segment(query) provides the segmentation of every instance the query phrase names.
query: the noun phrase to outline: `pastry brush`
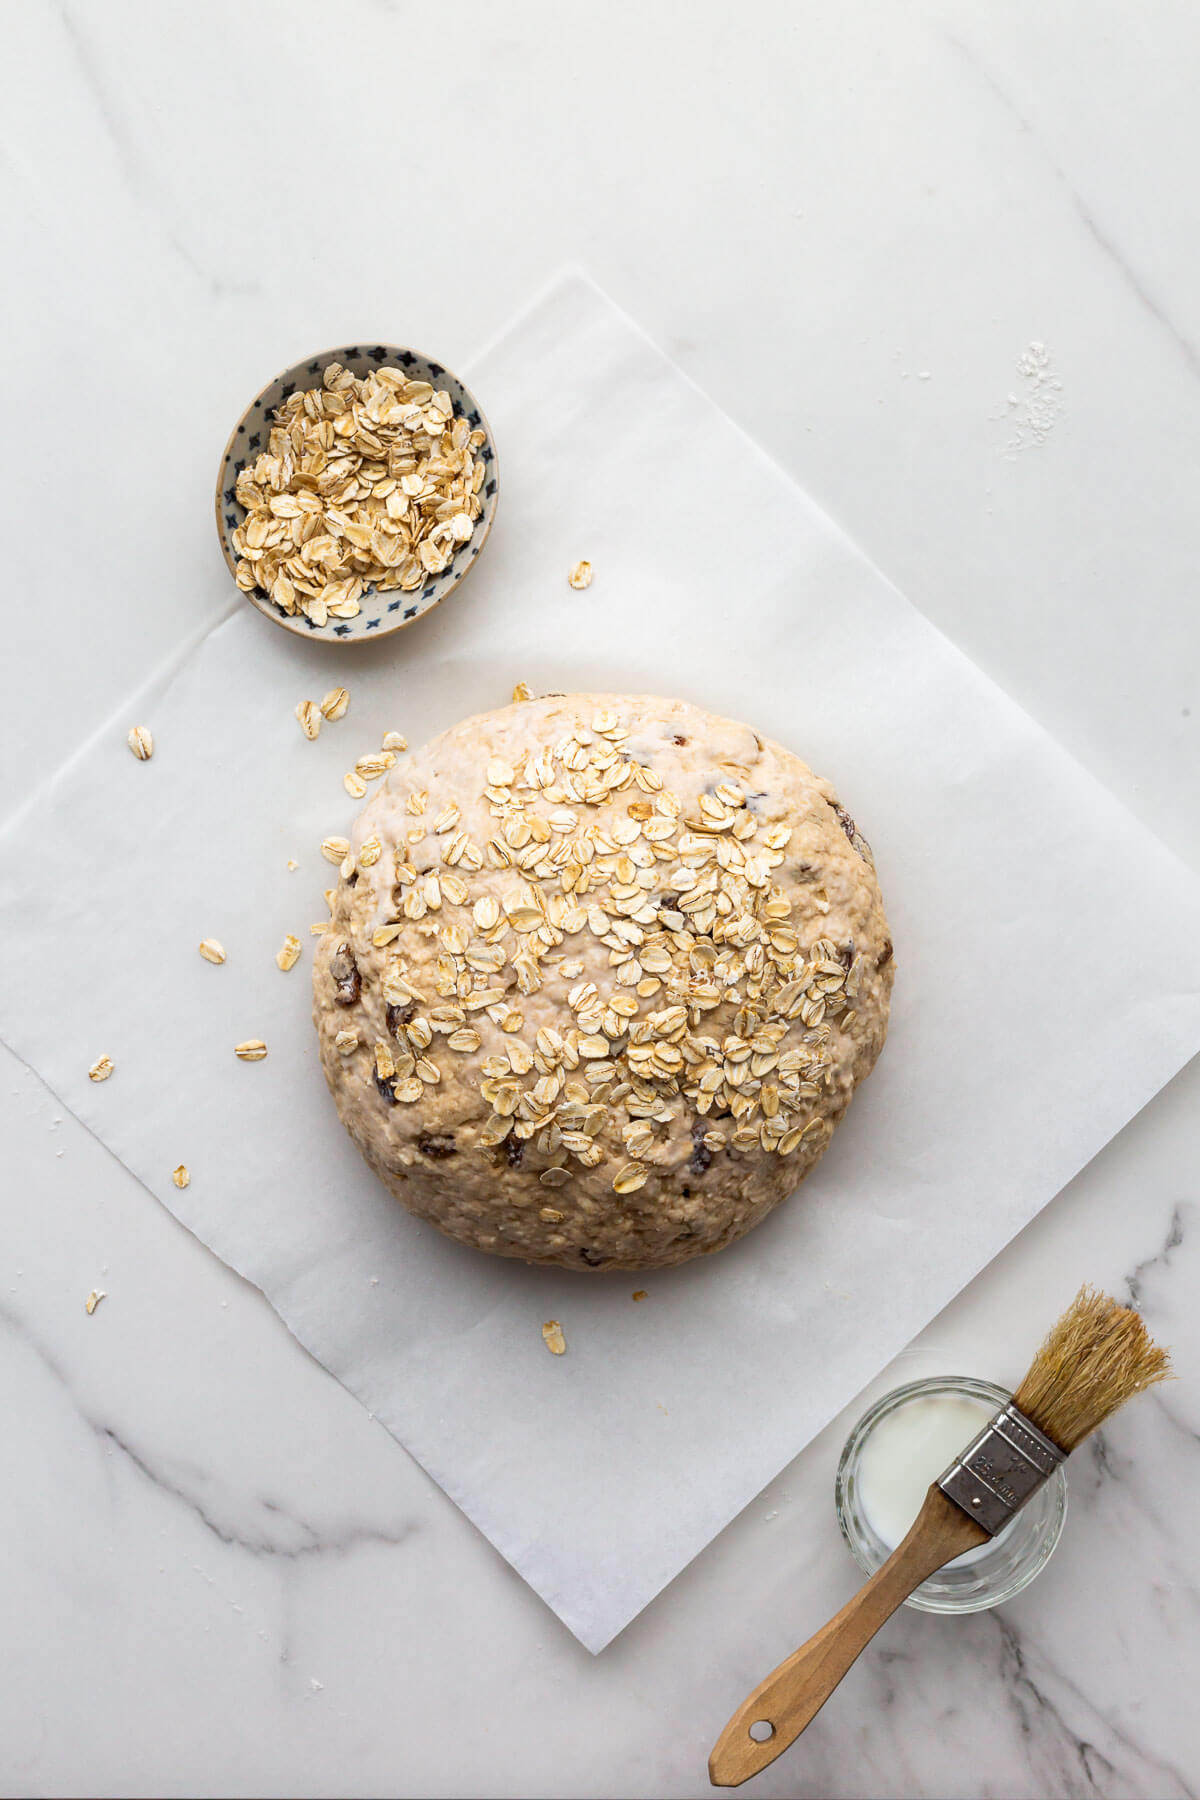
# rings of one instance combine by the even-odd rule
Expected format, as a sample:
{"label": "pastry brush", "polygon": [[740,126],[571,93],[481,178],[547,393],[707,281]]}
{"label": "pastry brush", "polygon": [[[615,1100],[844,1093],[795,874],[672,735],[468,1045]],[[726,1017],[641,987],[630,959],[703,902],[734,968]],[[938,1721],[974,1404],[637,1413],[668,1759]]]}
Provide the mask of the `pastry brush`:
{"label": "pastry brush", "polygon": [[998,1412],[929,1489],[916,1522],[889,1558],[833,1619],[766,1677],[735,1712],[718,1739],[708,1762],[713,1786],[736,1787],[772,1763],[809,1724],[882,1625],[922,1582],[948,1561],[994,1537],[1043,1484],[1072,1450],[1128,1399],[1169,1375],[1169,1354],[1152,1342],[1138,1313],[1085,1285],[1042,1343],[1012,1401]]}

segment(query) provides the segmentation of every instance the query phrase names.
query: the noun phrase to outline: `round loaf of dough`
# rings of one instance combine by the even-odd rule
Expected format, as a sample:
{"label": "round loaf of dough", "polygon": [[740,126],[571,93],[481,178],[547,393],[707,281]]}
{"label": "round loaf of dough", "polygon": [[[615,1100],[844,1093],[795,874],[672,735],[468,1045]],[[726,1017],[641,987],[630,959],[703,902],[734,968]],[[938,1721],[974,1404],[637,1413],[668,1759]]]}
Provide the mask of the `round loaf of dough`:
{"label": "round loaf of dough", "polygon": [[314,1012],[324,1070],[341,1119],[370,1165],[407,1209],[451,1236],[484,1251],[582,1270],[649,1270],[722,1248],[758,1222],[810,1172],[885,1041],[893,951],[870,850],[829,783],[752,729],[680,701],[641,696],[575,695],[530,699],[467,720],[398,760],[358,819],[314,963]]}

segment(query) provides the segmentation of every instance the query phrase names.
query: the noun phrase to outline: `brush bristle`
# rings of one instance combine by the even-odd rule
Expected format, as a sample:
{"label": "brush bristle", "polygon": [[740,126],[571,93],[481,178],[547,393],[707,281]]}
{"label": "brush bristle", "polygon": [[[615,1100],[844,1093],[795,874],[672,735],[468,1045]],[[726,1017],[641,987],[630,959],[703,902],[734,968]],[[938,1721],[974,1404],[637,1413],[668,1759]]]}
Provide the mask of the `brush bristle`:
{"label": "brush bristle", "polygon": [[1069,1452],[1129,1398],[1171,1375],[1168,1352],[1152,1342],[1138,1313],[1085,1284],[1047,1336],[1014,1397],[1017,1407],[1064,1451]]}

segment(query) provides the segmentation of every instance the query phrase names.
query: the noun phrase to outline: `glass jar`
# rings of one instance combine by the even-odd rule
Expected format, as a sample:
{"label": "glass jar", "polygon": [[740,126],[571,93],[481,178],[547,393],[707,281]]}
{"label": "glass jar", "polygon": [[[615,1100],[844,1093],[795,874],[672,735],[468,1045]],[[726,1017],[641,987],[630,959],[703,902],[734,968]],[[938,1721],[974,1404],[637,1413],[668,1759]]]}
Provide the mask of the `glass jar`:
{"label": "glass jar", "polygon": [[[936,1571],[904,1603],[925,1612],[963,1613],[986,1609],[1012,1598],[1034,1578],[1054,1550],[1063,1527],[1067,1503],[1066,1474],[1062,1466],[994,1538]],[[864,1414],[850,1434],[840,1459],[835,1482],[835,1502],[840,1528],[855,1559],[868,1575],[875,1573],[896,1546],[884,1541],[864,1504],[863,1457],[873,1435],[884,1420],[898,1421],[900,1410],[916,1401],[945,1397],[982,1403],[977,1430],[1013,1397],[995,1384],[968,1377],[938,1376],[911,1382],[884,1395]],[[965,1449],[975,1431],[970,1429],[959,1448]],[[935,1481],[944,1470],[934,1469],[929,1478]]]}

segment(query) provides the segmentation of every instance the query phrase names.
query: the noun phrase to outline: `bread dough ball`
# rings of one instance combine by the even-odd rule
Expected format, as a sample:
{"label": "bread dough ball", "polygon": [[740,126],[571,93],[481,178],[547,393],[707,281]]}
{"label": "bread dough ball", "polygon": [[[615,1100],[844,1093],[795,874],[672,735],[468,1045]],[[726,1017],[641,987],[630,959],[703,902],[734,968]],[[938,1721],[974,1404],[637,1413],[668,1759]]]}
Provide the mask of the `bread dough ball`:
{"label": "bread dough ball", "polygon": [[892,947],[870,849],[830,785],[791,753],[745,726],[674,699],[575,694],[528,700],[468,719],[398,760],[359,817],[314,964],[314,1013],[323,1067],[340,1116],[367,1161],[407,1209],[456,1239],[489,1252],[581,1270],[645,1270],[723,1248],[757,1223],[811,1171],[884,1042],[893,974]]}

